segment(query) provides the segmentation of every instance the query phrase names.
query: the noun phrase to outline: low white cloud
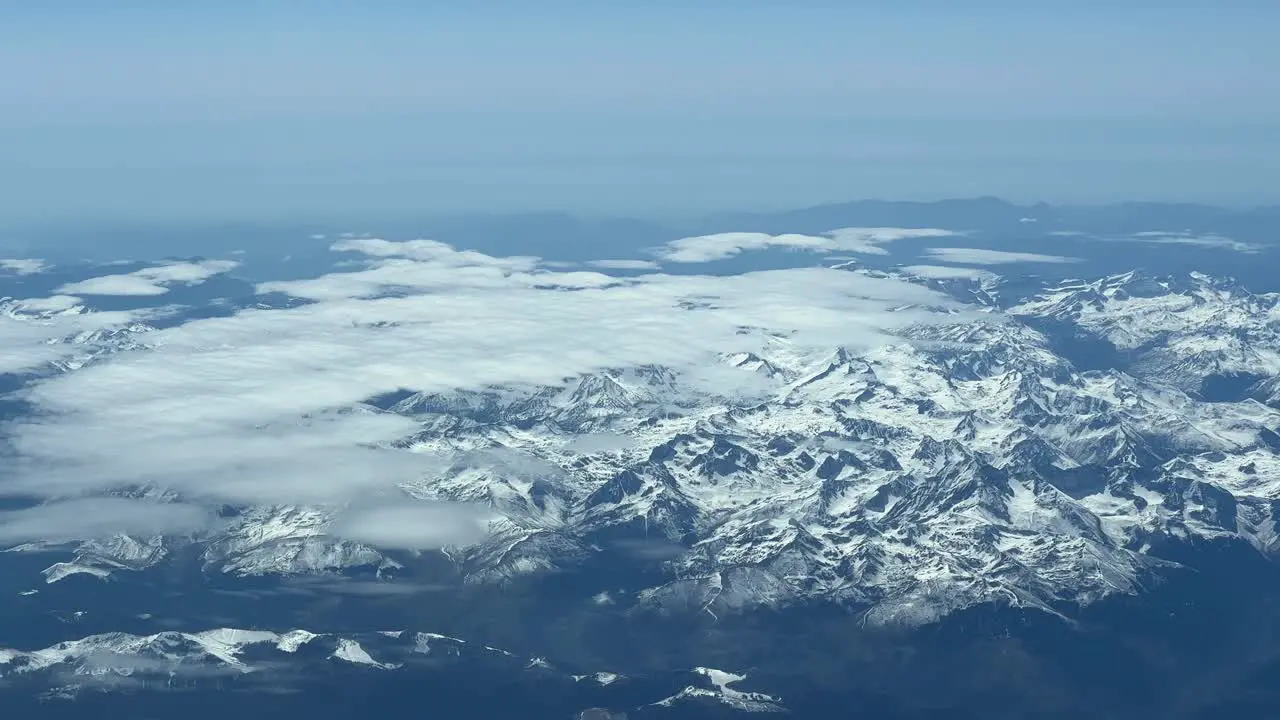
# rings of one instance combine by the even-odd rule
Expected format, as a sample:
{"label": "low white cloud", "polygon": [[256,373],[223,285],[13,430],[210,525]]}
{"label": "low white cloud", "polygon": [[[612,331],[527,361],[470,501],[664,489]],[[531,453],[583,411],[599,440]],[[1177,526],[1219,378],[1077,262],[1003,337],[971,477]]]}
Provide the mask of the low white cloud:
{"label": "low white cloud", "polygon": [[41,273],[50,268],[42,259],[8,259],[0,258],[0,270],[5,270],[17,275],[28,275]]}
{"label": "low white cloud", "polygon": [[522,451],[503,446],[473,450],[457,454],[453,459],[455,467],[464,466],[474,468],[485,468],[498,471],[505,476],[513,478],[531,479],[563,475],[563,469],[551,462]]}
{"label": "low white cloud", "polygon": [[40,298],[30,298],[13,301],[12,308],[16,313],[58,313],[74,309],[83,304],[82,300],[78,297],[66,295],[55,295],[50,297]]}
{"label": "low white cloud", "polygon": [[832,249],[842,251],[866,254],[887,255],[888,251],[882,245],[906,239],[944,237],[961,234],[950,230],[927,228],[882,228],[846,228],[834,230],[827,233],[835,243]]}
{"label": "low white cloud", "polygon": [[670,560],[686,552],[688,548],[678,543],[659,537],[653,537],[644,539],[622,539],[608,543],[609,548],[641,560],[654,561]]}
{"label": "low white cloud", "polygon": [[681,377],[684,384],[700,392],[721,398],[734,399],[747,404],[761,401],[779,389],[782,379],[718,362],[689,367]]}
{"label": "low white cloud", "polygon": [[375,238],[344,239],[331,246],[334,251],[360,253],[377,259],[358,270],[332,274],[305,280],[262,283],[258,288],[259,293],[278,292],[317,301],[414,295],[425,293],[445,293],[460,290],[476,291],[517,287],[553,287],[571,289],[607,286],[618,283],[619,279],[601,273],[584,271],[556,272],[541,268],[537,258],[527,257],[497,258],[473,251],[459,251],[446,244],[428,240],[396,242]]}
{"label": "low white cloud", "polygon": [[58,346],[40,343],[28,343],[20,346],[6,345],[0,347],[0,374],[18,374],[35,370],[65,357],[71,353],[66,346]]}
{"label": "low white cloud", "polygon": [[233,261],[209,260],[210,261],[169,263],[142,269],[126,274],[100,276],[64,285],[58,289],[59,293],[73,295],[152,296],[166,294],[169,290],[168,285],[179,283],[191,285],[203,283],[211,277],[234,269],[239,264]]}
{"label": "low white cloud", "polygon": [[1024,263],[1047,263],[1058,264],[1079,262],[1079,258],[1033,253],[1015,252],[978,248],[932,248],[925,251],[929,257],[945,262],[975,265],[990,265]]}
{"label": "low white cloud", "polygon": [[1262,251],[1262,246],[1250,243],[1239,241],[1217,234],[1196,234],[1188,232],[1175,232],[1150,231],[1137,233],[1128,237],[1119,239],[1151,244],[1174,245],[1182,245],[1206,248],[1225,249],[1246,254],[1255,254]]}
{"label": "low white cloud", "polygon": [[628,449],[634,446],[636,441],[628,436],[619,434],[603,433],[587,433],[570,436],[561,449],[571,452],[587,454],[613,452]]}
{"label": "low white cloud", "polygon": [[391,241],[378,238],[347,238],[332,244],[331,249],[338,252],[357,252],[371,257],[392,258],[404,258],[451,267],[493,267],[510,272],[531,271],[537,268],[540,258],[529,256],[496,257],[469,250],[459,250],[448,244],[432,240]]}
{"label": "low white cloud", "polygon": [[56,542],[94,539],[117,533],[148,535],[190,532],[209,525],[214,517],[206,508],[180,503],[167,503],[109,497],[73,499],[48,503],[21,510],[0,512],[0,545],[12,545],[36,540]]}
{"label": "low white cloud", "polygon": [[[398,488],[438,474],[450,459],[397,448],[420,427],[411,419],[361,406],[369,398],[405,390],[425,393],[562,385],[568,378],[609,369],[658,364],[724,395],[751,395],[769,386],[770,378],[720,362],[725,353],[758,352],[784,341],[790,353],[882,344],[903,326],[938,317],[930,308],[954,307],[954,301],[930,289],[899,279],[816,267],[721,276],[646,274],[625,279],[595,272],[551,272],[526,259],[494,258],[430,242],[394,243],[366,238],[343,240],[337,249],[371,254],[370,267],[308,280],[270,283],[262,288],[315,300],[295,307],[246,309],[229,316],[198,319],[148,333],[150,350],[115,354],[94,364],[35,383],[25,393],[39,412],[6,428],[15,457],[4,458],[9,476],[0,493],[55,497],[96,493],[144,485],[169,490],[195,505],[240,504],[295,504],[340,507],[396,495]],[[400,508],[359,506],[342,514],[340,531],[384,547],[425,547],[442,540],[441,508]],[[544,461],[486,450],[466,459],[519,475],[558,472]],[[93,527],[105,532],[114,525],[105,518]]]}
{"label": "low white cloud", "polygon": [[618,259],[614,260],[600,260],[588,261],[587,265],[604,269],[633,270],[641,270],[658,269],[661,267],[658,263],[647,260],[623,259]]}
{"label": "low white cloud", "polygon": [[[412,433],[418,427],[409,419],[386,413],[319,413],[309,418],[263,423],[251,428],[225,421],[243,418],[265,420],[276,415],[274,408],[241,395],[221,400],[206,396],[205,416],[183,399],[151,396],[139,391],[130,407],[87,414],[65,414],[47,423],[35,419],[22,426],[14,441],[22,455],[11,464],[20,475],[7,483],[6,491],[54,496],[140,486],[163,487],[191,500],[219,504],[332,504],[349,502],[420,479],[422,475],[441,468],[439,461],[403,450],[376,446]],[[124,439],[138,444],[145,452],[121,453],[115,442]],[[76,442],[71,433],[86,433],[75,455],[58,457]],[[318,388],[324,379],[315,376],[311,385]],[[130,423],[122,432],[113,423]],[[38,398],[43,387],[33,389]]]}
{"label": "low white cloud", "polygon": [[153,296],[168,293],[168,288],[153,281],[142,277],[131,275],[114,275],[92,278],[59,287],[59,292],[66,293],[77,293],[85,295],[135,296]]}
{"label": "low white cloud", "polygon": [[493,518],[491,514],[479,508],[455,503],[438,503],[422,501],[408,501],[393,505],[350,509],[337,517],[330,530],[334,535],[385,549],[428,550],[452,546],[469,546],[482,541],[488,533],[488,527]]}
{"label": "low white cloud", "polygon": [[684,238],[672,241],[654,252],[665,261],[679,263],[702,263],[729,258],[746,251],[759,250],[773,247],[817,250],[830,248],[830,238],[794,234],[774,235],[755,232],[730,232],[710,235]]}
{"label": "low white cloud", "polygon": [[989,271],[978,268],[957,267],[933,265],[912,265],[900,268],[904,272],[920,278],[943,280],[954,279],[991,279],[999,276]]}
{"label": "low white cloud", "polygon": [[775,248],[817,251],[839,251],[882,255],[889,254],[882,244],[909,238],[955,236],[953,231],[924,228],[917,229],[895,228],[842,228],[817,236],[794,234],[773,235],[755,232],[733,232],[677,239],[654,251],[663,260],[680,263],[699,263],[725,259],[747,251]]}

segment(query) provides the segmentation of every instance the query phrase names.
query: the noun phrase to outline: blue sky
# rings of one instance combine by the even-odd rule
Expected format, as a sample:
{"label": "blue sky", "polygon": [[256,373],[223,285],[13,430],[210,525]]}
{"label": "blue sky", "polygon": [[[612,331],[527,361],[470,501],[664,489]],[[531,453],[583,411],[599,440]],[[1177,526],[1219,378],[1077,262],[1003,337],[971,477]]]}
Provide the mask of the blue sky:
{"label": "blue sky", "polygon": [[53,1],[39,4],[0,0],[0,219],[10,222],[128,218],[228,219],[559,208],[591,213],[656,213],[784,207],[865,197],[920,199],[989,194],[1030,201],[1194,200],[1234,204],[1280,202],[1280,48],[1268,34],[1280,25],[1280,2],[941,2],[819,3],[709,0],[700,3],[474,2],[132,2]]}

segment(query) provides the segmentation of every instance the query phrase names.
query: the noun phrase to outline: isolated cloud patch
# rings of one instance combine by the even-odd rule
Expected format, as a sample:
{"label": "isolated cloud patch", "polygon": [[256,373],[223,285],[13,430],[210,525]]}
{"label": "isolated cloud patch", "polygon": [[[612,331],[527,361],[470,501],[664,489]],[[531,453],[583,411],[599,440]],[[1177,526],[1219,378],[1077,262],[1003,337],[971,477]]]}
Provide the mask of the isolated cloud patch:
{"label": "isolated cloud patch", "polygon": [[631,448],[637,443],[634,439],[626,435],[606,433],[589,433],[569,436],[566,441],[563,449],[570,452],[586,454],[614,452]]}
{"label": "isolated cloud patch", "polygon": [[142,277],[131,275],[114,275],[97,277],[65,285],[58,289],[61,293],[77,293],[85,295],[135,296],[153,296],[168,293],[168,288],[151,280]]}
{"label": "isolated cloud patch", "polygon": [[1124,239],[1131,241],[1151,244],[1180,245],[1216,249],[1225,249],[1246,254],[1255,254],[1261,252],[1263,248],[1259,245],[1239,241],[1217,234],[1196,234],[1188,232],[1173,232],[1149,231],[1137,233]]}
{"label": "isolated cloud patch", "polygon": [[977,268],[973,268],[931,265],[912,265],[900,268],[904,272],[920,278],[941,280],[960,279],[992,279],[999,276],[989,271]]}
{"label": "isolated cloud patch", "polygon": [[446,547],[475,545],[486,537],[492,514],[468,505],[419,501],[409,501],[394,505],[352,509],[340,514],[331,527],[331,532],[336,536],[382,548],[413,550],[428,550]]}
{"label": "isolated cloud patch", "polygon": [[793,234],[772,235],[754,232],[736,232],[684,238],[670,242],[654,251],[660,258],[668,262],[685,263],[701,263],[725,259],[748,251],[772,248],[818,251],[840,251],[881,255],[889,253],[880,245],[902,239],[920,237],[938,237],[954,235],[952,231],[934,229],[873,228],[844,228],[831,231],[820,236]]}
{"label": "isolated cloud patch", "polygon": [[832,249],[840,251],[868,254],[887,255],[888,251],[882,245],[904,239],[946,237],[961,234],[950,230],[923,228],[881,228],[846,228],[834,230],[827,233],[835,244]]}
{"label": "isolated cloud patch", "polygon": [[678,239],[655,251],[664,261],[680,263],[700,263],[725,259],[747,251],[760,250],[773,247],[816,250],[829,248],[830,239],[821,237],[793,234],[776,235],[748,232],[732,232]]}
{"label": "isolated cloud patch", "polygon": [[1025,263],[1047,263],[1058,264],[1079,262],[1079,258],[1043,254],[1005,251],[977,248],[931,248],[926,251],[927,255],[939,261],[973,265],[991,265]]}
{"label": "isolated cloud patch", "polygon": [[50,268],[42,259],[8,259],[0,258],[0,270],[4,270],[17,275],[28,275],[41,273]]}
{"label": "isolated cloud patch", "polygon": [[55,295],[44,298],[30,298],[12,301],[11,309],[17,313],[59,313],[75,309],[82,306],[83,302],[79,297],[64,295]]}
{"label": "isolated cloud patch", "polygon": [[1051,236],[1082,238],[1098,242],[1125,242],[1155,245],[1177,245],[1210,249],[1223,249],[1246,254],[1257,254],[1266,249],[1263,245],[1241,241],[1216,233],[1195,233],[1188,231],[1146,231],[1127,235],[1111,236],[1099,236],[1081,231],[1065,230],[1050,232]]}
{"label": "isolated cloud patch", "polygon": [[647,260],[623,259],[615,260],[600,260],[590,261],[586,263],[587,265],[604,269],[631,270],[643,270],[658,269],[662,266],[656,262]]}
{"label": "isolated cloud patch", "polygon": [[422,239],[406,241],[391,241],[379,238],[347,238],[334,243],[330,248],[336,252],[354,252],[377,258],[403,258],[451,267],[475,266],[496,268],[510,272],[531,271],[538,267],[540,258],[529,256],[496,257],[469,250],[459,250],[448,244],[433,240]]}
{"label": "isolated cloud patch", "polygon": [[58,293],[72,295],[147,296],[163,295],[169,291],[168,285],[179,283],[191,285],[203,283],[211,277],[234,269],[239,263],[232,261],[210,260],[193,263],[189,262],[171,263],[143,269],[127,274],[101,276],[64,285],[58,289]]}

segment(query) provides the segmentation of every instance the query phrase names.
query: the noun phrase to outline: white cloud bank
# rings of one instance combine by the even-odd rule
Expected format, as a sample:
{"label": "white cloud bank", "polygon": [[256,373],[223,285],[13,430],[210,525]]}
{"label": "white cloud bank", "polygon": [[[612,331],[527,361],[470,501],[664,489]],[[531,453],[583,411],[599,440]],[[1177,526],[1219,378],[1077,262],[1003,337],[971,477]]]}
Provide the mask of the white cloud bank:
{"label": "white cloud bank", "polygon": [[773,235],[754,232],[735,232],[685,238],[673,241],[654,251],[662,260],[678,263],[700,263],[726,259],[748,251],[775,248],[829,252],[838,251],[882,255],[889,254],[882,244],[904,239],[953,236],[955,232],[941,229],[869,228],[844,228],[831,231],[821,236],[794,234]]}
{"label": "white cloud bank", "polygon": [[[152,349],[116,354],[84,368],[36,383],[26,393],[40,413],[7,429],[15,457],[5,458],[10,476],[0,493],[52,498],[93,494],[142,485],[169,490],[196,506],[278,504],[342,506],[395,496],[398,487],[440,472],[442,459],[390,447],[419,429],[413,420],[361,406],[369,398],[401,390],[436,392],[504,386],[553,386],[580,374],[647,364],[668,366],[722,392],[756,392],[761,378],[749,371],[723,368],[716,358],[729,352],[757,352],[782,337],[796,349],[864,348],[882,343],[904,325],[937,317],[931,308],[954,307],[954,300],[908,281],[817,267],[719,276],[676,276],[654,273],[624,279],[595,272],[551,272],[529,258],[496,258],[421,240],[410,244],[357,238],[341,241],[335,249],[367,253],[375,258],[367,268],[300,281],[268,283],[259,288],[316,300],[295,308],[245,309],[232,316],[199,319],[147,334]],[[429,545],[461,528],[433,516],[440,508],[368,508],[343,516],[345,531],[378,544],[400,547]],[[112,523],[102,519],[85,531],[106,532]],[[136,527],[133,516],[122,515],[122,526]]]}
{"label": "white cloud bank", "polygon": [[1033,253],[1004,251],[978,248],[930,248],[925,253],[930,257],[943,262],[973,265],[990,265],[1024,263],[1043,263],[1058,264],[1080,262],[1078,258]]}
{"label": "white cloud bank", "polygon": [[58,289],[59,293],[71,295],[147,296],[163,295],[169,291],[168,285],[179,283],[191,285],[199,284],[218,274],[228,272],[239,265],[235,261],[209,260],[193,263],[189,262],[171,263],[141,269],[132,273],[102,276],[64,285]]}

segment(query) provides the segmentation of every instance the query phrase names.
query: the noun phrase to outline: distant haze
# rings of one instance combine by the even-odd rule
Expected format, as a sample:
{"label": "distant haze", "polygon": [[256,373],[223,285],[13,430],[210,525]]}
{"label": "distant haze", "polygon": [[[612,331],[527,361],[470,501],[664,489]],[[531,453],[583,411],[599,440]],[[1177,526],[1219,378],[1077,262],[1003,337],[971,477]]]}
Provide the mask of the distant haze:
{"label": "distant haze", "polygon": [[1259,204],[1280,201],[1280,47],[1271,35],[1280,24],[1280,2],[1176,2],[1147,6],[1095,2],[983,3],[980,10],[942,1],[854,4],[761,1],[639,4],[474,2],[439,11],[426,3],[258,2],[117,4],[70,0],[54,4],[12,4],[0,20],[0,223],[118,219],[202,220],[550,209],[613,214],[774,209],[864,197],[916,199],[998,194],[1016,201],[1105,202],[1134,199]]}

